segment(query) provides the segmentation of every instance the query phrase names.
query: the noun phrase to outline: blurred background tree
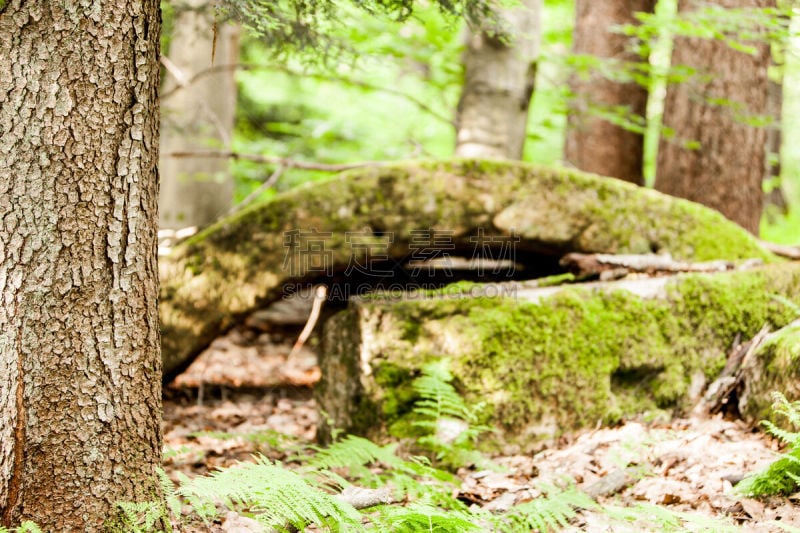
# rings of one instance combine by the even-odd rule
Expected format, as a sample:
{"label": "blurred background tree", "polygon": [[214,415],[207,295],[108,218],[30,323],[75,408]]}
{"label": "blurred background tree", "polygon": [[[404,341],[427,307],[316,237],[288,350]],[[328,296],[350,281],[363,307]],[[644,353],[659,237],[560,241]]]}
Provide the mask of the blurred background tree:
{"label": "blurred background tree", "polygon": [[[695,197],[664,186],[688,158],[717,162],[715,167],[697,166],[697,173],[719,190],[744,191],[742,148],[749,148],[764,172],[755,177],[755,163],[746,167],[750,192],[761,189],[778,205],[785,200],[788,209],[772,209],[760,222],[761,237],[781,243],[800,243],[800,148],[795,139],[800,133],[798,83],[797,40],[792,30],[793,5],[732,2],[677,7],[677,0],[621,0],[594,2],[555,0],[538,7],[535,3],[504,3],[494,7],[499,14],[526,11],[538,15],[516,38],[530,51],[513,55],[528,67],[535,61],[535,80],[522,82],[523,89],[534,87],[530,101],[508,93],[522,115],[528,106],[522,160],[545,164],[567,164],[673,192],[716,207],[734,217],[746,209],[750,222],[736,221],[755,232],[763,195],[759,192],[757,205],[744,208],[725,197],[715,206],[697,180]],[[218,21],[234,15],[243,25],[236,79],[238,88],[235,125],[230,144],[232,153],[262,156],[262,162],[233,157],[234,205],[256,191],[261,198],[329,174],[293,162],[349,163],[368,160],[453,157],[469,80],[469,39],[492,34],[503,25],[469,29],[462,19],[444,14],[439,6],[420,6],[403,21],[402,3],[392,18],[344,5],[317,9],[335,9],[335,18],[325,18],[324,27],[299,25],[299,40],[283,46],[293,27],[289,20],[266,26],[247,6],[269,4],[249,1],[215,13]],[[703,49],[728,50],[732,66],[748,59],[758,64],[758,85],[749,71],[730,71],[722,78],[711,69],[715,60]],[[735,127],[754,135],[746,147],[731,133]],[[702,82],[710,75],[731,92],[713,91]],[[770,105],[766,107],[766,71],[775,84]],[[771,50],[772,67],[765,71],[764,49]],[[697,104],[680,118],[681,102]],[[499,39],[497,43],[513,49],[514,39]],[[200,158],[207,163],[226,153]],[[763,179],[779,168],[779,178]],[[667,120],[660,123],[665,101]],[[758,93],[758,101],[749,99],[749,93]],[[261,187],[269,179],[274,188]],[[740,99],[735,88],[745,88]],[[520,157],[511,151],[503,157]]]}

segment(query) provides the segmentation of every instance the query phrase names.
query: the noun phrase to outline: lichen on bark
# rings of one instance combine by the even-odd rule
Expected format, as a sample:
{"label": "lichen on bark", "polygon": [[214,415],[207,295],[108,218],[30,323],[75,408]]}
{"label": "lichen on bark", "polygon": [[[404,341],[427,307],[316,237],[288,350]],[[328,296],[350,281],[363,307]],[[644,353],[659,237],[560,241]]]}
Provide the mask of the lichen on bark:
{"label": "lichen on bark", "polygon": [[156,227],[159,5],[155,0],[131,1],[60,2],[10,0],[0,15],[0,174],[0,322],[3,326],[0,350],[0,522],[9,528],[30,519],[47,531],[101,531],[119,501],[149,501],[160,491],[153,474],[160,461],[160,358],[157,309]]}

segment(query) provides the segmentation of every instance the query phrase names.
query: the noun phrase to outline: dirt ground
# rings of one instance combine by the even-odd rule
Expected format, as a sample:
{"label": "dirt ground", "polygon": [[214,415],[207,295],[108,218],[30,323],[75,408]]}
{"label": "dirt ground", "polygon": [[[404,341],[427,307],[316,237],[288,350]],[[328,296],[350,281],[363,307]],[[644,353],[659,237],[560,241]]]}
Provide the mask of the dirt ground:
{"label": "dirt ground", "polygon": [[[492,457],[495,462],[505,467],[503,473],[462,468],[459,496],[464,501],[500,512],[515,504],[531,500],[540,494],[536,486],[544,482],[560,485],[567,479],[574,480],[578,487],[596,496],[599,503],[624,509],[650,503],[688,514],[687,530],[704,530],[703,526],[692,527],[692,517],[726,517],[743,531],[792,531],[791,527],[800,527],[800,495],[763,501],[740,497],[731,489],[745,474],[760,469],[775,458],[779,443],[741,422],[717,417],[652,422],[630,421],[613,428],[601,428],[567,435],[554,442],[544,443],[541,450],[532,456],[513,454]],[[165,469],[174,481],[179,471],[192,477],[248,459],[257,452],[280,461],[288,444],[313,441],[319,414],[312,398],[313,386],[321,378],[313,349],[304,348],[289,358],[296,330],[265,331],[261,328],[241,326],[217,341],[165,391],[164,417]],[[634,523],[624,530],[618,523],[611,524],[606,514],[583,512],[572,522],[572,531],[645,531],[648,526]],[[190,530],[240,532],[257,531],[233,512],[215,525]]]}

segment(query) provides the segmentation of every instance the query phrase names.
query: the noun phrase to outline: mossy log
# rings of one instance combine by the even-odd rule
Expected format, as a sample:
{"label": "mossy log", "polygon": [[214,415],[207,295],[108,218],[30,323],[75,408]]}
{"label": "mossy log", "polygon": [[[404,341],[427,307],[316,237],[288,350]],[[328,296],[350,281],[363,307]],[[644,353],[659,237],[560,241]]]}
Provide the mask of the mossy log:
{"label": "mossy log", "polygon": [[752,236],[717,213],[693,203],[669,197],[613,179],[564,170],[514,163],[465,160],[400,164],[351,170],[324,182],[311,183],[230,216],[178,246],[160,261],[162,285],[160,301],[164,377],[168,380],[188,364],[209,343],[247,313],[280,297],[284,283],[312,275],[305,265],[295,262],[287,270],[285,232],[300,229],[331,233],[325,244],[334,271],[343,272],[350,262],[353,250],[347,245],[345,232],[365,229],[376,236],[393,235],[387,259],[408,257],[414,230],[433,229],[452,231],[452,245],[465,250],[474,244],[468,239],[481,229],[490,234],[519,236],[518,250],[558,257],[568,252],[603,253],[671,253],[674,258],[684,260],[770,258]]}
{"label": "mossy log", "polygon": [[[800,263],[786,263],[727,273],[711,274],[685,274],[664,278],[528,289],[511,284],[503,297],[474,296],[488,291],[464,284],[412,298],[386,299],[377,296],[351,301],[350,308],[327,321],[321,365],[323,380],[316,389],[318,402],[337,428],[361,434],[388,432],[402,437],[408,429],[408,414],[415,397],[410,382],[431,359],[448,358],[458,388],[469,401],[489,403],[488,422],[500,429],[503,442],[534,443],[539,437],[551,437],[565,430],[613,422],[630,415],[688,408],[698,399],[704,385],[718,375],[736,338],[750,338],[765,325],[778,329],[796,319],[796,309],[775,294],[800,304]],[[797,352],[787,355],[776,346],[770,367],[775,375],[797,375]],[[759,388],[755,395],[762,399],[767,393]]]}
{"label": "mossy log", "polygon": [[738,392],[738,409],[745,419],[753,423],[766,419],[771,419],[785,424],[786,420],[776,420],[771,408],[774,399],[771,393],[778,392],[783,394],[791,401],[800,400],[800,318],[766,337],[764,341],[750,359],[743,363],[741,388]]}

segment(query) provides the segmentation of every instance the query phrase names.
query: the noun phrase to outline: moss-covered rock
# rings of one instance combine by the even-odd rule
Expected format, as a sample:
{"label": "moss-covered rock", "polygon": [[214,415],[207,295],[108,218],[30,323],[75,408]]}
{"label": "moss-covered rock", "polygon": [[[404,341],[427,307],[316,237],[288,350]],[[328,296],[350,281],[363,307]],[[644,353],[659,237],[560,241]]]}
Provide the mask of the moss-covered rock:
{"label": "moss-covered rock", "polygon": [[696,274],[649,280],[636,284],[614,282],[519,291],[515,297],[454,297],[452,290],[401,300],[370,298],[356,302],[327,323],[318,401],[337,427],[359,433],[403,431],[403,418],[415,400],[408,383],[430,359],[448,357],[459,388],[468,400],[489,402],[491,422],[501,429],[505,441],[529,442],[570,429],[614,421],[636,413],[689,407],[691,393],[699,394],[699,383],[716,377],[737,334],[749,339],[766,323],[779,328],[794,319],[794,311],[773,296],[777,294],[800,303],[800,264],[794,263],[721,274]]}
{"label": "moss-covered rock", "polygon": [[742,389],[739,393],[739,410],[745,418],[752,422],[767,419],[774,420],[772,406],[774,400],[772,393],[779,392],[785,395],[790,402],[800,400],[800,320],[796,320],[787,326],[769,335],[754,354],[743,365],[742,370],[743,374]]}
{"label": "moss-covered rock", "polygon": [[508,162],[452,161],[398,164],[352,170],[324,182],[311,183],[229,217],[193,237],[160,261],[162,285],[160,303],[165,377],[173,376],[227,327],[262,304],[280,298],[282,285],[291,279],[313,275],[309,266],[290,256],[288,263],[285,232],[297,229],[327,233],[325,245],[332,270],[342,272],[350,262],[352,250],[344,233],[364,229],[377,240],[390,233],[389,260],[408,256],[414,230],[431,229],[452,231],[452,245],[462,250],[475,247],[470,238],[480,229],[491,235],[519,235],[518,250],[557,257],[570,251],[616,253],[668,252],[678,259],[694,260],[754,258],[771,259],[752,236],[717,213],[696,204],[666,196],[613,179],[564,170]]}

